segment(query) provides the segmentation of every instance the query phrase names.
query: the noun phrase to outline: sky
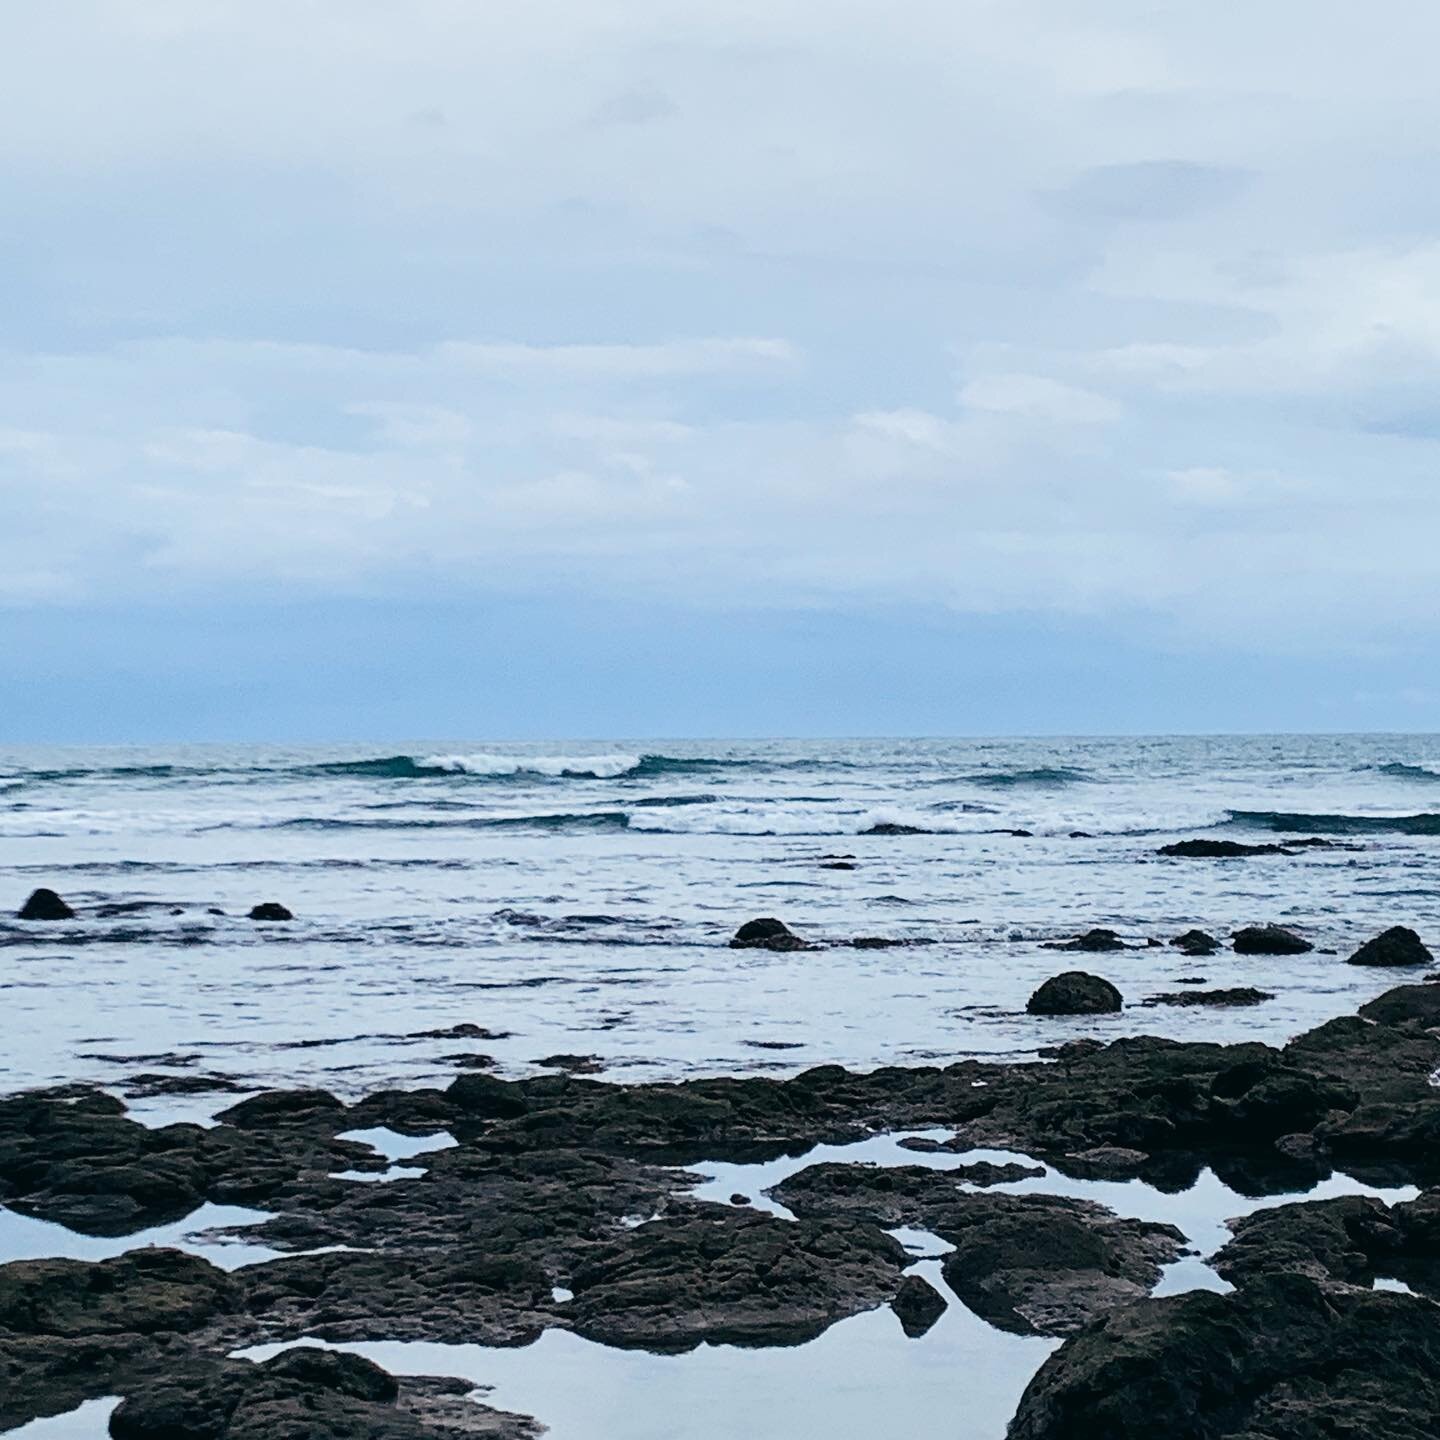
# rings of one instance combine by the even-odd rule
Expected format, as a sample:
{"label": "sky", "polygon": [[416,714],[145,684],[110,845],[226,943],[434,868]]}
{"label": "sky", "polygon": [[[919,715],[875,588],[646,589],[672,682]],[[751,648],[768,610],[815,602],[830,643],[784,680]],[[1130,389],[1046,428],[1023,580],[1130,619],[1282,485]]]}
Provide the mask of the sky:
{"label": "sky", "polygon": [[1440,730],[1440,90],[1434,83],[1440,12],[1429,0],[1278,0],[1200,8],[1122,0],[728,0],[724,5],[632,0],[58,0],[11,9],[0,54],[0,742],[491,737],[1049,733],[1253,730]]}

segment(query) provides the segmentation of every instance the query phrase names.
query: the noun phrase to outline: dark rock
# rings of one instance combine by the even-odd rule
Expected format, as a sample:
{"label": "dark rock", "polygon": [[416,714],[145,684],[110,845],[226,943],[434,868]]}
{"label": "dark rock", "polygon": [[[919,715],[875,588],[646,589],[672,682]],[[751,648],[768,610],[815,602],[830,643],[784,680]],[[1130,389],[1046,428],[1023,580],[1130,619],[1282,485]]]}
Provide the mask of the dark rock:
{"label": "dark rock", "polygon": [[1210,955],[1219,949],[1220,943],[1217,938],[1202,930],[1192,929],[1174,938],[1170,943],[1188,956],[1195,957]]}
{"label": "dark rock", "polygon": [[1366,1020],[1389,1026],[1440,1026],[1440,984],[1431,982],[1394,987],[1359,1008],[1359,1015]]}
{"label": "dark rock", "polygon": [[860,833],[873,836],[906,836],[923,835],[933,833],[923,827],[895,822],[876,822]]}
{"label": "dark rock", "polygon": [[371,1362],[355,1355],[302,1345],[257,1365],[241,1361],[214,1363],[155,1380],[128,1394],[111,1416],[110,1431],[115,1440],[437,1440],[462,1434],[491,1436],[496,1440],[532,1440],[542,1429],[531,1420],[476,1406],[464,1396],[469,1387],[460,1382],[421,1378],[401,1383]]}
{"label": "dark rock", "polygon": [[958,1248],[942,1262],[946,1281],[968,1307],[996,1326],[1017,1333],[1066,1334],[1107,1308],[1143,1297],[1158,1279],[1160,1265],[1178,1257],[1184,1237],[1172,1227],[1122,1219],[1097,1204],[1060,1197],[960,1190],[961,1174],[924,1168],[819,1164],[790,1177],[771,1192],[786,1206],[801,1216],[864,1217],[888,1227],[907,1225],[926,1228]]}
{"label": "dark rock", "polygon": [[747,922],[739,928],[729,943],[731,948],[761,948],[776,951],[789,951],[809,948],[806,942],[792,932],[783,922],[773,918],[763,918]]}
{"label": "dark rock", "polygon": [[854,871],[858,869],[857,864],[851,861],[843,860],[823,862],[819,865],[819,869],[835,871]]}
{"label": "dark rock", "polygon": [[1183,858],[1237,858],[1249,856],[1284,854],[1289,853],[1281,845],[1270,843],[1253,845],[1228,840],[1192,839],[1161,846],[1157,853],[1163,856]]}
{"label": "dark rock", "polygon": [[1044,1058],[1057,1060],[1068,1066],[1105,1048],[1105,1043],[1092,1037],[1080,1037],[1058,1045],[1041,1047],[1037,1053]]}
{"label": "dark rock", "polygon": [[1161,993],[1147,998],[1143,1003],[1148,1006],[1160,1005],[1183,1006],[1206,1006],[1227,1008],[1252,1006],[1274,998],[1273,993],[1250,987]]}
{"label": "dark rock", "polygon": [[1430,965],[1435,958],[1413,929],[1401,926],[1394,926],[1367,941],[1348,959],[1347,963],[1360,966],[1390,967]]}
{"label": "dark rock", "polygon": [[1178,1258],[1185,1244],[1184,1234],[1172,1226],[1119,1218],[1096,1204],[1052,1196],[996,1195],[971,1196],[961,1226],[947,1220],[936,1232],[958,1247],[942,1262],[946,1281],[970,1309],[1001,1329],[1028,1334],[1069,1334],[1111,1309],[1145,1297],[1159,1280],[1161,1266]]}
{"label": "dark rock", "polygon": [[270,922],[279,922],[290,921],[295,918],[291,911],[283,905],[273,902],[266,902],[254,906],[249,912],[247,917],[253,921]]}
{"label": "dark rock", "polygon": [[406,1038],[425,1039],[475,1039],[487,1041],[493,1041],[511,1038],[512,1031],[492,1031],[486,1027],[470,1022],[465,1022],[441,1029],[417,1032]]}
{"label": "dark rock", "polygon": [[574,1074],[592,1074],[601,1072],[606,1068],[599,1056],[561,1053],[538,1059],[532,1063],[539,1067],[560,1070]]}
{"label": "dark rock", "polygon": [[482,1074],[467,1074],[456,1078],[444,1092],[451,1103],[468,1116],[478,1119],[502,1119],[526,1115],[529,1107],[524,1090],[517,1083]]}
{"label": "dark rock", "polygon": [[1135,1305],[1109,1315],[1051,1355],[1028,1387],[1008,1431],[1009,1440],[1148,1440],[1158,1435],[1190,1440],[1324,1440],[1382,1435],[1388,1440],[1427,1440],[1440,1430],[1440,1329],[1430,1303],[1400,1294],[1327,1288],[1304,1275],[1265,1276],[1227,1296],[1201,1291]]}
{"label": "dark rock", "polygon": [[220,1113],[217,1118],[228,1124],[242,1129],[279,1123],[307,1123],[318,1119],[323,1123],[330,1123],[346,1109],[343,1103],[327,1091],[315,1089],[287,1091],[271,1091],[255,1095]]}
{"label": "dark rock", "polygon": [[738,1206],[748,1206],[752,1203],[750,1197],[740,1192],[734,1192],[730,1197],[730,1204]]}
{"label": "dark rock", "polygon": [[55,892],[47,888],[39,888],[32,893],[17,913],[17,919],[34,921],[41,920],[45,921],[66,920],[75,918],[75,911]]}
{"label": "dark rock", "polygon": [[1041,948],[1092,953],[1103,953],[1123,950],[1128,948],[1116,932],[1103,928],[1095,928],[1072,940],[1061,942],[1045,942]]}
{"label": "dark rock", "polygon": [[1047,980],[1031,996],[1025,1009],[1033,1015],[1072,1015],[1116,1012],[1122,1008],[1123,1000],[1119,990],[1103,978],[1078,971],[1063,973]]}
{"label": "dark rock", "polygon": [[929,1331],[948,1307],[945,1300],[934,1287],[921,1276],[910,1274],[904,1276],[896,1293],[890,1303],[906,1335],[911,1338],[918,1338]]}
{"label": "dark rock", "polygon": [[1310,952],[1314,948],[1312,944],[1288,929],[1272,925],[1243,928],[1232,935],[1232,947],[1237,954],[1271,955],[1290,955]]}
{"label": "dark rock", "polygon": [[674,1352],[688,1350],[699,1344],[798,1344],[816,1337],[835,1321],[887,1301],[896,1294],[908,1257],[900,1244],[874,1225],[814,1220],[784,1221],[755,1211],[728,1207],[707,1207],[689,1215],[659,1218],[592,1249],[567,1282],[576,1294],[565,1310],[577,1333],[606,1345]]}

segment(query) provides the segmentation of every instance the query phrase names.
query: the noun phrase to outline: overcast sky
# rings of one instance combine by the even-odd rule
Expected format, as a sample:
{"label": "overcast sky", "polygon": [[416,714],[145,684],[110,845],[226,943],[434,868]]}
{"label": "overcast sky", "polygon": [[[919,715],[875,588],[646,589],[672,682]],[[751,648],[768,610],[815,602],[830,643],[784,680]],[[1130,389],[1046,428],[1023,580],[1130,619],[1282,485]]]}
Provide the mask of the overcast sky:
{"label": "overcast sky", "polygon": [[1258,0],[1254,5],[1180,6],[1121,0],[725,0],[53,0],[9,7],[0,67],[0,740],[362,737],[1440,727],[1440,86],[1440,9],[1430,0]]}

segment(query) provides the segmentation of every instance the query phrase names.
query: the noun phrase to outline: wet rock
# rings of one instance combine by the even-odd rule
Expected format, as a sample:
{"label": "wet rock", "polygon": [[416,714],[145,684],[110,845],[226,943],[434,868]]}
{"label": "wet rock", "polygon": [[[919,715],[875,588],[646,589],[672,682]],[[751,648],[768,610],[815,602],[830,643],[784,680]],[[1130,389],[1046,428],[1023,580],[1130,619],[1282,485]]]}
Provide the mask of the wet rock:
{"label": "wet rock", "polygon": [[821,862],[818,868],[823,870],[840,871],[854,871],[859,868],[855,862],[846,860]]}
{"label": "wet rock", "polygon": [[19,920],[39,921],[67,920],[75,918],[75,912],[55,891],[43,887],[35,890],[16,914]]}
{"label": "wet rock", "polygon": [[205,1261],[175,1250],[148,1248],[96,1263],[58,1259],[22,1261],[0,1266],[0,1331],[18,1335],[74,1338],[105,1335],[146,1335],[188,1332],[237,1307],[237,1292],[228,1275]]}
{"label": "wet rock", "polygon": [[1192,929],[1172,939],[1170,944],[1192,958],[1211,955],[1219,949],[1220,943],[1216,937],[1202,930]]}
{"label": "wet rock", "polygon": [[471,1387],[463,1382],[424,1378],[400,1382],[373,1363],[355,1355],[301,1345],[260,1364],[238,1361],[192,1365],[187,1372],[159,1379],[127,1395],[111,1416],[110,1431],[115,1440],[321,1440],[438,1440],[444,1436],[483,1434],[506,1440],[531,1440],[542,1428],[526,1418],[475,1406],[464,1397]]}
{"label": "wet rock", "polygon": [[1140,1176],[1149,1166],[1151,1157],[1142,1151],[1116,1146],[1101,1146],[1063,1156],[1059,1163],[1065,1174],[1081,1179],[1128,1180]]}
{"label": "wet rock", "polygon": [[593,1074],[602,1072],[606,1068],[604,1063],[599,1056],[561,1053],[538,1059],[532,1063],[540,1067],[559,1070],[573,1074]]}
{"label": "wet rock", "polygon": [[1238,987],[1163,993],[1149,997],[1142,1003],[1148,1006],[1162,1005],[1188,1007],[1201,1006],[1228,1008],[1252,1006],[1273,999],[1274,994],[1251,987]]}
{"label": "wet rock", "polygon": [[1440,1429],[1440,1330],[1429,1302],[1400,1294],[1332,1289],[1300,1274],[1261,1278],[1228,1296],[1202,1291],[1141,1303],[1109,1315],[1051,1355],[1026,1390],[1009,1430],[1009,1440],[1069,1440],[1092,1436],[1113,1440],[1148,1440],[1157,1435],[1193,1440],[1331,1440],[1344,1437],[1385,1436],[1387,1440],[1424,1440]]}
{"label": "wet rock", "polygon": [[912,836],[933,833],[923,827],[896,822],[882,822],[875,823],[860,833],[873,836]]}
{"label": "wet rock", "polygon": [[578,1333],[606,1345],[674,1352],[701,1344],[798,1344],[814,1338],[836,1321],[888,1301],[897,1293],[903,1270],[911,1261],[901,1245],[877,1226],[853,1222],[785,1221],[752,1210],[705,1206],[688,1215],[667,1216],[638,1227],[592,1250],[567,1283],[576,1294],[565,1310]]}
{"label": "wet rock", "polygon": [[1211,1085],[1212,1114],[1216,1125],[1234,1137],[1236,1143],[1249,1144],[1271,1141],[1282,1135],[1310,1130],[1333,1113],[1352,1111],[1358,1102],[1357,1091],[1344,1083],[1269,1059],[1242,1062],[1218,1073]]}
{"label": "wet rock", "polygon": [[1430,965],[1435,958],[1414,929],[1395,925],[1366,942],[1346,962],[1358,966],[1391,967]]}
{"label": "wet rock", "polygon": [[1232,948],[1238,954],[1269,955],[1292,955],[1310,952],[1314,948],[1312,944],[1293,932],[1280,926],[1269,925],[1243,928],[1232,935]]}
{"label": "wet rock", "polygon": [[[1363,1019],[1389,1026],[1417,1026],[1425,1028],[1440,1025],[1440,984],[1430,982],[1395,987],[1360,1007],[1359,1014]],[[1347,1027],[1356,1023],[1347,1017],[1345,1021]]]}
{"label": "wet rock", "polygon": [[1161,846],[1157,852],[1161,856],[1184,858],[1237,858],[1260,855],[1272,855],[1289,853],[1283,846],[1271,843],[1249,844],[1228,840],[1192,839]]}
{"label": "wet rock", "polygon": [[471,1022],[465,1022],[445,1028],[416,1032],[405,1038],[454,1040],[458,1039],[473,1039],[487,1041],[493,1041],[511,1038],[512,1032],[506,1031],[496,1031]]}
{"label": "wet rock", "polygon": [[1123,999],[1117,988],[1102,978],[1078,970],[1060,974],[1046,981],[1030,996],[1026,1009],[1032,1015],[1070,1015],[1118,1012],[1123,1007]]}
{"label": "wet rock", "polygon": [[1123,950],[1128,948],[1118,934],[1112,930],[1103,928],[1095,928],[1078,937],[1065,942],[1045,942],[1041,948],[1092,953],[1103,953]]}
{"label": "wet rock", "polygon": [[1212,1265],[1226,1280],[1238,1285],[1264,1273],[1291,1272],[1353,1284],[1371,1285],[1377,1269],[1393,1270],[1406,1241],[1389,1206],[1371,1197],[1350,1195],[1324,1201],[1298,1203],[1266,1209],[1230,1222],[1233,1237],[1213,1258]]}
{"label": "wet rock", "polygon": [[266,902],[254,906],[248,913],[248,918],[253,921],[268,922],[281,922],[290,921],[295,918],[292,912],[285,906],[275,902]]}
{"label": "wet rock", "polygon": [[314,1089],[264,1092],[251,1097],[221,1112],[217,1118],[227,1124],[241,1129],[280,1123],[305,1123],[318,1120],[327,1124],[343,1114],[346,1106],[328,1091]]}
{"label": "wet rock", "polygon": [[518,1084],[483,1074],[469,1074],[457,1077],[444,1092],[448,1101],[466,1116],[481,1120],[512,1118],[525,1115],[529,1108],[524,1089]]}
{"label": "wet rock", "polygon": [[1045,1058],[1057,1060],[1068,1066],[1105,1048],[1105,1043],[1092,1037],[1081,1037],[1053,1046],[1046,1046],[1039,1049],[1038,1054]]}
{"label": "wet rock", "polygon": [[729,943],[731,948],[761,948],[776,951],[788,951],[808,948],[807,943],[794,933],[780,920],[772,918],[762,918],[747,922],[739,928]]}
{"label": "wet rock", "polygon": [[917,1338],[927,1333],[948,1308],[947,1303],[937,1290],[921,1276],[911,1274],[903,1277],[898,1290],[890,1303],[906,1335],[911,1338]]}
{"label": "wet rock", "polygon": [[957,1173],[923,1168],[820,1164],[791,1176],[771,1193],[799,1216],[865,1217],[887,1227],[914,1226],[927,1229],[957,1247],[943,1262],[946,1281],[966,1305],[991,1323],[1015,1333],[1066,1334],[1107,1308],[1143,1297],[1159,1278],[1159,1266],[1179,1256],[1185,1237],[1172,1227],[1122,1219],[1095,1203],[1059,1197],[962,1190]]}
{"label": "wet rock", "polygon": [[1144,1298],[1159,1280],[1161,1266],[1180,1257],[1186,1238],[1176,1227],[1120,1218],[1094,1203],[1049,1196],[978,1195],[968,1197],[958,1224],[950,1217],[936,1231],[958,1248],[943,1260],[944,1278],[966,1305],[998,1328],[1021,1334],[1070,1334],[1111,1309]]}

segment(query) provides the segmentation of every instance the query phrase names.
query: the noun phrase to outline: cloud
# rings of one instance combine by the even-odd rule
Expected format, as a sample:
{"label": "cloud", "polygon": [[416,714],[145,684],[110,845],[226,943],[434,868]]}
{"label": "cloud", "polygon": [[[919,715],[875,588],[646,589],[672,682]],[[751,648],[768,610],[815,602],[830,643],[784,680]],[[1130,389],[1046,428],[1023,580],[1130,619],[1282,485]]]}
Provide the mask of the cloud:
{"label": "cloud", "polygon": [[1242,169],[1177,160],[1152,160],[1090,167],[1062,190],[1051,192],[1047,199],[1060,210],[1087,219],[1122,221],[1173,221],[1191,217],[1226,202],[1238,194],[1249,177]]}
{"label": "cloud", "polygon": [[1367,643],[1377,632],[1428,624],[1440,587],[1425,539],[1440,523],[1435,474],[1440,345],[1440,169],[1427,4],[1392,0],[1362,26],[1346,8],[1287,0],[1241,13],[1098,4],[915,1],[901,27],[879,10],[802,0],[724,7],[420,0],[408,6],[76,2],[21,8],[0,58],[0,249],[9,301],[0,375],[0,572],[7,604],[104,603],[118,595],[250,594],[257,585],[398,595],[413,586],[546,588],[723,605],[880,606],[914,601],[986,612],[1147,616],[1234,645]]}

